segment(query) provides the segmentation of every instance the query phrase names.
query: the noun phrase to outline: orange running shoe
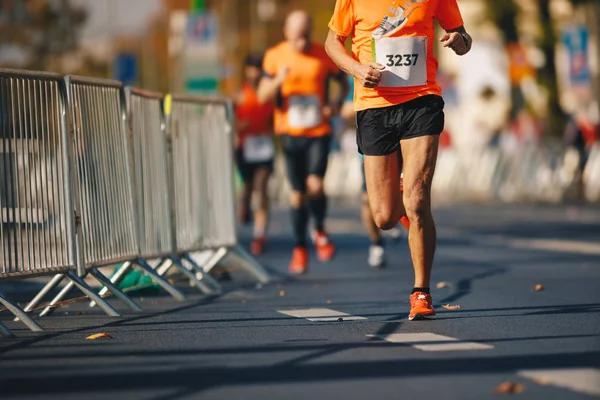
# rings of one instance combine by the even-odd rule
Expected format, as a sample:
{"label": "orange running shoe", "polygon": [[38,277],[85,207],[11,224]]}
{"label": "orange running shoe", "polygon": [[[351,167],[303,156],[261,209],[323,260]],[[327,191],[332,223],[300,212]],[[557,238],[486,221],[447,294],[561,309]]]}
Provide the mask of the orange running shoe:
{"label": "orange running shoe", "polygon": [[289,265],[289,269],[290,273],[300,275],[298,274],[303,274],[307,272],[308,268],[308,252],[306,248],[298,246],[294,248],[291,261]]}
{"label": "orange running shoe", "polygon": [[316,232],[313,237],[313,241],[316,247],[317,255],[320,261],[325,262],[330,261],[334,257],[335,253],[335,247],[330,240],[328,235],[324,232]]}
{"label": "orange running shoe", "polygon": [[253,239],[251,243],[251,253],[254,255],[259,255],[263,253],[264,253],[265,248],[266,244],[266,238],[264,236]]}
{"label": "orange running shoe", "polygon": [[408,319],[412,321],[413,320],[426,319],[436,314],[434,309],[432,305],[432,300],[431,295],[423,292],[416,292],[410,295],[410,303],[411,307]]}
{"label": "orange running shoe", "polygon": [[400,218],[400,222],[408,231],[410,228],[410,220],[409,222],[407,215],[406,217],[405,215]]}

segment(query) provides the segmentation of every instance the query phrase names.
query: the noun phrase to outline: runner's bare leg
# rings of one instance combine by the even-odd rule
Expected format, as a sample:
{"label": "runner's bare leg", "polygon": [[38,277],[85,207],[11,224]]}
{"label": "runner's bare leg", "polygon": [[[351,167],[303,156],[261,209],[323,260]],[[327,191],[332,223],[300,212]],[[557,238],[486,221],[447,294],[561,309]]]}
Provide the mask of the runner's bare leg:
{"label": "runner's bare leg", "polygon": [[430,286],[431,271],[436,247],[436,230],[431,208],[431,187],[435,170],[438,150],[439,136],[435,135],[428,135],[402,141],[402,150],[404,161],[404,188],[403,197],[407,216],[410,222],[409,239],[409,245],[415,273],[415,280],[414,287],[424,288]]}

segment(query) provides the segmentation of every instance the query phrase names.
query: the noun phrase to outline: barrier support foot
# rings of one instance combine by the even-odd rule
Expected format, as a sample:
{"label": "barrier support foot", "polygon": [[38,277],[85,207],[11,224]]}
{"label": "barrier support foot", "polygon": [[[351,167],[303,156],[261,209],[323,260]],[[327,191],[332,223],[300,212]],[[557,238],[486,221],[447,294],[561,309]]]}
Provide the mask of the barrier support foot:
{"label": "barrier support foot", "polygon": [[104,275],[98,270],[96,268],[92,268],[90,272],[92,276],[102,284],[116,297],[120,300],[133,311],[139,313],[143,312],[140,306],[130,298],[115,285]]}
{"label": "barrier support foot", "polygon": [[[114,273],[114,274],[110,279],[110,281],[113,285],[118,287],[119,284],[132,268],[133,264],[129,261],[122,264],[118,271]],[[109,290],[106,285],[102,287],[99,293],[100,296],[104,296]],[[93,307],[97,304],[92,300],[88,306]]]}
{"label": "barrier support foot", "polygon": [[222,287],[209,273],[205,271],[203,267],[197,263],[188,253],[182,255],[182,262],[189,264],[196,274],[197,279],[199,276],[201,282],[206,282],[205,286],[209,286],[210,293],[204,293],[209,294],[222,294]]}
{"label": "barrier support foot", "polygon": [[157,273],[155,269],[150,266],[145,260],[141,259],[137,259],[136,264],[141,268],[149,275],[151,276],[153,280],[178,301],[185,301],[185,295],[180,291],[174,287],[165,279]]}
{"label": "barrier support foot", "polygon": [[[219,284],[213,285],[212,278],[206,279],[208,275],[199,267],[195,269],[194,263],[186,262],[185,258],[180,259],[174,256],[170,258],[174,265],[189,279],[192,284],[200,289],[205,295],[213,295],[222,293]],[[200,273],[200,278],[196,275]]]}
{"label": "barrier support foot", "polygon": [[72,271],[68,271],[67,278],[71,280],[71,282],[87,296],[94,301],[104,310],[107,315],[114,317],[119,317],[120,315],[116,310],[109,305],[106,301],[90,288],[88,284],[80,277]]}
{"label": "barrier support foot", "polygon": [[259,282],[266,284],[270,282],[271,278],[265,269],[240,245],[237,245],[228,249],[227,255],[232,256],[239,261],[240,266],[250,273],[256,277]]}
{"label": "barrier support foot", "polygon": [[[10,300],[0,293],[0,301],[11,313],[19,318],[31,331],[37,332],[41,332],[44,330],[40,326],[27,315],[23,310]],[[7,332],[11,332],[9,330],[4,327]]]}
{"label": "barrier support foot", "polygon": [[[23,310],[25,312],[29,312],[33,310],[43,299],[46,295],[58,285],[64,278],[66,274],[56,274],[42,289],[28,304]],[[19,317],[15,317],[14,321],[19,321]]]}

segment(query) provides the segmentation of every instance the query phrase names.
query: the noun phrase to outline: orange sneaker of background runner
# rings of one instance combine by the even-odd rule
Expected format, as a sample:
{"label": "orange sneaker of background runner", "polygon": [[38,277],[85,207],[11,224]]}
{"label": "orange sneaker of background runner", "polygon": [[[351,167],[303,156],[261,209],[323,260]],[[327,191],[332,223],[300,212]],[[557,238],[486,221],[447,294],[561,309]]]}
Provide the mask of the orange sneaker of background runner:
{"label": "orange sneaker of background runner", "polygon": [[292,259],[290,263],[289,268],[290,273],[295,274],[303,274],[307,272],[308,266],[308,252],[306,248],[302,247],[295,247],[293,251]]}
{"label": "orange sneaker of background runner", "polygon": [[263,254],[266,243],[266,238],[264,237],[259,237],[261,238],[256,238],[252,240],[251,247],[251,253],[254,255],[258,255]]}
{"label": "orange sneaker of background runner", "polygon": [[432,300],[431,295],[423,292],[416,292],[410,295],[410,303],[411,307],[409,315],[409,320],[421,319],[425,319],[426,317],[433,316],[436,314],[434,309],[432,305]]}
{"label": "orange sneaker of background runner", "polygon": [[330,261],[334,257],[335,253],[335,247],[331,241],[330,241],[329,237],[326,233],[322,232],[317,232],[313,239],[316,247],[317,255],[320,261],[325,262]]}

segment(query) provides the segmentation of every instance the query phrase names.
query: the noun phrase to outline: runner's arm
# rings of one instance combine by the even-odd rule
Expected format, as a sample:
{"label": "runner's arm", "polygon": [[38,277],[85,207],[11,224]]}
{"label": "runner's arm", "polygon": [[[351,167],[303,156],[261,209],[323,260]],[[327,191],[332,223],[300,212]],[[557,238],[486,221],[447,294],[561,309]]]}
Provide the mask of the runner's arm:
{"label": "runner's arm", "polygon": [[384,67],[379,64],[375,63],[362,64],[349,55],[345,47],[347,37],[339,35],[330,29],[325,44],[326,50],[329,56],[336,65],[345,72],[357,78],[361,85],[371,88],[375,87],[379,84],[381,77],[381,71]]}
{"label": "runner's arm", "polygon": [[281,69],[277,75],[273,77],[266,75],[261,79],[258,89],[257,94],[258,99],[261,104],[265,104],[273,101],[276,97],[279,91],[289,72],[289,68],[286,67]]}
{"label": "runner's arm", "polygon": [[333,77],[340,84],[341,88],[341,90],[338,99],[336,99],[335,103],[341,110],[341,108],[344,103],[346,98],[347,98],[350,91],[350,86],[346,74],[342,72],[341,72]]}
{"label": "runner's arm", "polygon": [[[461,27],[445,31],[447,32],[440,40],[444,46],[452,49],[457,55],[461,56],[467,54],[471,49],[473,40],[471,36],[465,30],[464,26],[459,26]],[[466,37],[466,43],[464,42]]]}

